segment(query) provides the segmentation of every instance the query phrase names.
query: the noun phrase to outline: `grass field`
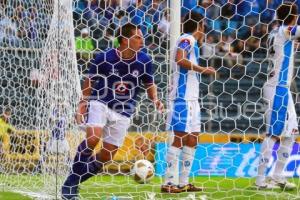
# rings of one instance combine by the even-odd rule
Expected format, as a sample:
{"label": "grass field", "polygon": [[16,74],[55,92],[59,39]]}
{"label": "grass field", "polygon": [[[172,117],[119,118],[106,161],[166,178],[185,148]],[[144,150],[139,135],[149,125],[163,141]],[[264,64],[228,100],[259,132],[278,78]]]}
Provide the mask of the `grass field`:
{"label": "grass field", "polygon": [[30,200],[31,198],[24,196],[21,195],[16,193],[8,192],[0,192],[0,200],[20,200],[18,199],[23,200]]}
{"label": "grass field", "polygon": [[[202,200],[207,199],[225,199],[227,200],[232,199],[239,200],[252,199],[256,200],[269,199],[271,200],[276,199],[280,200],[289,199],[300,199],[299,191],[283,191],[282,190],[266,191],[256,190],[252,187],[254,179],[238,178],[233,179],[229,178],[217,177],[210,178],[206,177],[196,177],[193,182],[197,185],[205,188],[204,192],[196,193],[166,194],[160,193],[160,186],[162,179],[158,177],[154,178],[149,184],[137,184],[127,176],[98,176],[83,184],[80,188],[80,194],[82,199],[105,200],[140,200],[147,199],[152,200],[165,199],[174,200],[172,199],[189,200],[198,199]],[[5,186],[2,186],[0,192],[0,200],[17,200],[40,199],[39,197],[33,198],[22,196],[18,194],[5,191]],[[29,189],[31,183],[34,187],[38,183],[40,178],[37,176],[34,177],[18,176],[17,184],[23,184]],[[299,178],[291,179],[299,186],[300,183]],[[54,196],[49,199],[56,199],[56,197]]]}

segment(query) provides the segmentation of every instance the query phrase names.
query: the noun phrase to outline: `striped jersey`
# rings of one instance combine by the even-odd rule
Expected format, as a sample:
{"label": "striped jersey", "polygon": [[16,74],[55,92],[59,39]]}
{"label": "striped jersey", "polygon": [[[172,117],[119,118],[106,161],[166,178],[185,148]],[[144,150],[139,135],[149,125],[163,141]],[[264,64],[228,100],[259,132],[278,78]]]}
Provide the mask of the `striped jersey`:
{"label": "striped jersey", "polygon": [[276,30],[271,32],[268,39],[268,51],[269,49],[268,56],[270,61],[271,67],[267,84],[274,86],[280,86],[289,87],[291,83],[293,77],[294,65],[294,40],[300,36],[300,26],[281,26]]}
{"label": "striped jersey", "polygon": [[[169,100],[174,100],[178,98],[186,100],[198,100],[199,96],[199,86],[200,74],[192,70],[188,70],[178,65],[175,61],[176,54],[175,52],[171,67],[172,73],[171,71],[171,76],[169,84]],[[178,48],[185,50],[188,54],[187,59],[193,63],[198,65],[198,60],[200,55],[199,48],[198,44],[196,40],[193,35],[187,34],[182,34],[179,38],[176,44],[175,51],[176,52]]]}

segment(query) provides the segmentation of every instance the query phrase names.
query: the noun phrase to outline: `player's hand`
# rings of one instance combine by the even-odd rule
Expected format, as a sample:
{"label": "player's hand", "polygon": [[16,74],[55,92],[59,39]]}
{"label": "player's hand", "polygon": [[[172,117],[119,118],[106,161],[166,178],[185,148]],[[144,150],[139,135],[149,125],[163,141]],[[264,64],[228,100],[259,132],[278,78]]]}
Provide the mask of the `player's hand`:
{"label": "player's hand", "polygon": [[79,124],[81,124],[85,122],[85,116],[87,113],[87,101],[80,101],[76,114],[76,122]]}
{"label": "player's hand", "polygon": [[202,73],[208,75],[215,75],[216,74],[216,70],[212,67],[207,67],[207,69],[206,67]]}
{"label": "player's hand", "polygon": [[165,112],[164,111],[164,106],[162,102],[158,100],[154,102],[155,105],[157,110],[161,113]]}

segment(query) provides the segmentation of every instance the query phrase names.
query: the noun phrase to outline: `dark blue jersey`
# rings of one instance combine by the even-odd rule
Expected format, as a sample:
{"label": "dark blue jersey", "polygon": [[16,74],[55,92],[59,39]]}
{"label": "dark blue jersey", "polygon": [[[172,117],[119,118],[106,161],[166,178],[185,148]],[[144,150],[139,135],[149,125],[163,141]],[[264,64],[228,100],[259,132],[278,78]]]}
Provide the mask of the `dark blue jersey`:
{"label": "dark blue jersey", "polygon": [[134,113],[139,91],[145,85],[153,83],[152,61],[144,52],[138,52],[134,58],[127,60],[121,58],[117,49],[110,49],[104,52],[96,54],[90,65],[89,75],[92,82],[92,90],[90,100],[97,100],[105,104],[113,110],[121,114],[129,117]]}

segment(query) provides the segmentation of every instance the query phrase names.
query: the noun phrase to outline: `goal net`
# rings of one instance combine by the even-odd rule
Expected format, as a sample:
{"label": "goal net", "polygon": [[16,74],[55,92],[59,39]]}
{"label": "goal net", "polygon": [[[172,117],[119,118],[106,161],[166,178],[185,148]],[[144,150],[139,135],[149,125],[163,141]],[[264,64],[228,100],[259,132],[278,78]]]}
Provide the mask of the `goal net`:
{"label": "goal net", "polygon": [[[158,89],[158,96],[166,107],[165,113],[159,113],[149,98],[145,89],[140,92],[135,112],[131,118],[131,124],[124,142],[111,162],[107,163],[101,172],[81,185],[79,194],[82,199],[179,199],[269,199],[271,195],[278,199],[298,199],[299,145],[296,141],[282,174],[297,187],[292,191],[272,190],[267,192],[258,190],[254,187],[262,142],[266,132],[266,124],[265,113],[268,108],[267,100],[263,98],[263,87],[271,70],[268,55],[268,39],[271,31],[276,29],[276,10],[282,1],[230,0],[169,1],[165,0],[53,0],[9,1],[0,1],[0,113],[0,198],[2,190],[15,192],[37,199],[59,199],[62,185],[70,170],[77,147],[85,137],[85,127],[77,124],[75,118],[77,107],[82,94],[83,81],[89,76],[90,61],[99,53],[119,45],[115,37],[119,27],[129,22],[139,26],[144,36],[144,46],[142,50],[152,58],[154,79]],[[190,175],[190,182],[204,188],[204,192],[196,193],[163,194],[159,190],[164,181],[167,165],[166,159],[172,134],[166,131],[166,115],[171,109],[168,99],[171,78],[174,72],[173,67],[177,39],[181,35],[183,16],[192,11],[204,15],[205,33],[204,41],[199,43],[200,49],[199,65],[213,67],[217,72],[216,76],[199,75],[199,96],[201,128]],[[135,160],[146,159],[152,162],[155,169],[155,177],[148,184],[139,184],[134,181],[131,170]],[[298,46],[296,42],[295,48],[295,74],[291,88],[296,110],[298,113]],[[281,144],[276,141],[272,158],[267,165],[267,176],[272,176],[277,156],[276,151]],[[99,152],[101,141],[93,153]]]}

